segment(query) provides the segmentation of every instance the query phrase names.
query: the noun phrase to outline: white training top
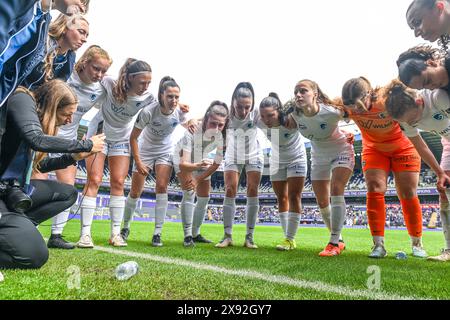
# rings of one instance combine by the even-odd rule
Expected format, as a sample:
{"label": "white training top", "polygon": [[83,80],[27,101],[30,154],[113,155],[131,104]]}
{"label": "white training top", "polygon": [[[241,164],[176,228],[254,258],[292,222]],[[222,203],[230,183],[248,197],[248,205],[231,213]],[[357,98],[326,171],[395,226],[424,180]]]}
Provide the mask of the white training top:
{"label": "white training top", "polygon": [[[191,163],[197,163],[203,160],[207,159],[211,159],[210,154],[211,156],[215,150],[215,155],[213,159],[215,163],[220,165],[222,163],[224,155],[224,142],[222,137],[222,133],[218,133],[217,137],[213,137],[212,139],[208,139],[203,135],[201,129],[196,134],[191,134],[188,130],[181,140],[177,144],[176,148],[176,152],[184,151],[191,153]],[[177,160],[180,157],[175,157]]]}
{"label": "white training top", "polygon": [[260,119],[259,109],[255,107],[255,109],[247,115],[247,117],[243,120],[238,119],[236,116],[230,116],[229,127],[227,134],[227,145],[225,157],[225,161],[229,163],[241,164],[237,160],[246,162],[263,157],[262,150],[257,135],[257,124]]}
{"label": "white training top", "polygon": [[116,83],[111,77],[105,77],[102,82],[102,84],[106,90],[107,94],[101,109],[104,122],[104,132],[108,141],[122,141],[129,140],[135,122],[139,112],[140,111],[147,106],[155,102],[156,100],[152,94],[148,92],[145,93],[141,96],[129,96],[126,102],[122,105],[118,105],[113,96],[113,89]]}
{"label": "white training top", "polygon": [[446,91],[440,89],[431,91],[431,90],[424,89],[419,92],[424,101],[424,108],[421,120],[413,126],[411,126],[406,123],[400,123],[402,129],[407,137],[415,137],[419,135],[419,129],[433,133],[442,136],[444,140],[450,141],[450,100]]}
{"label": "white training top", "polygon": [[313,149],[317,149],[335,152],[341,149],[343,145],[347,144],[347,139],[345,133],[340,130],[339,123],[343,118],[343,112],[335,108],[335,107],[322,104],[319,104],[319,113],[312,117],[305,117],[303,114],[295,112],[291,114],[298,125],[299,132],[306,138],[310,140]]}
{"label": "white training top", "polygon": [[272,155],[271,159],[276,159],[278,164],[291,164],[296,161],[301,159],[301,155],[306,156],[305,142],[298,129],[289,129],[283,126],[281,126],[274,128],[268,128],[262,121],[258,121],[258,126],[264,133],[272,145]]}
{"label": "white training top", "polygon": [[90,84],[85,84],[80,78],[76,70],[74,70],[71,76],[67,82],[68,84],[75,92],[79,101],[78,105],[77,110],[73,116],[73,120],[72,123],[60,127],[58,132],[58,136],[70,139],[77,136],[78,129],[83,116],[95,106],[100,107],[106,95],[105,89],[103,87],[99,82]]}
{"label": "white training top", "polygon": [[173,141],[173,137],[172,135],[178,125],[184,124],[190,120],[190,113],[184,113],[179,107],[170,115],[164,115],[161,111],[161,104],[157,101],[145,107],[139,115],[134,125],[137,128],[143,130],[139,140],[139,147],[140,153],[145,152],[145,154],[155,157],[173,153],[176,145],[177,141]]}

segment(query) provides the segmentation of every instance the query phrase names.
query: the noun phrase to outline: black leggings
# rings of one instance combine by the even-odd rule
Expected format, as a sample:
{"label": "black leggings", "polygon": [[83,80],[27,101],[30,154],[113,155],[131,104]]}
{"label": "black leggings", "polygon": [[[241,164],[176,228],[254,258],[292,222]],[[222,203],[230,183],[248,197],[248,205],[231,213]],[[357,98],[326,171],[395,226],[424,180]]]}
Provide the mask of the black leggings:
{"label": "black leggings", "polygon": [[71,207],[76,201],[78,196],[78,192],[73,186],[49,180],[32,180],[30,184],[36,188],[32,196],[33,204],[30,210],[26,214],[35,225],[38,225],[52,218],[56,215]]}
{"label": "black leggings", "polygon": [[43,180],[34,180],[30,183],[35,187],[35,191],[32,197],[33,205],[31,209],[24,215],[13,213],[9,213],[3,201],[0,200],[0,211],[3,215],[0,219],[0,269],[37,269],[43,266],[48,260],[48,250],[45,241],[36,226],[58,214],[73,205],[77,198],[77,190],[72,186],[53,181]]}

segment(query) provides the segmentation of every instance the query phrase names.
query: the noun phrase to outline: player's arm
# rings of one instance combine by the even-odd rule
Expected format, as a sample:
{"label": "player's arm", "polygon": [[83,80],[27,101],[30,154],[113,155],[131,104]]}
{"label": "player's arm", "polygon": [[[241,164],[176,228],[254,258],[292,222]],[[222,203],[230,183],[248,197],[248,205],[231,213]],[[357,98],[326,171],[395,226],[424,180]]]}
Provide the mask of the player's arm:
{"label": "player's arm", "polygon": [[448,185],[450,188],[450,177],[448,177],[444,171],[440,166],[435,157],[423,139],[420,134],[414,137],[408,137],[425,163],[435,172],[438,177],[437,189],[441,192],[444,192]]}
{"label": "player's arm", "polygon": [[130,145],[132,154],[136,165],[137,171],[141,174],[145,176],[149,176],[149,170],[143,163],[140,157],[139,152],[139,148],[138,139],[141,134],[143,130],[136,127],[134,127],[130,137]]}

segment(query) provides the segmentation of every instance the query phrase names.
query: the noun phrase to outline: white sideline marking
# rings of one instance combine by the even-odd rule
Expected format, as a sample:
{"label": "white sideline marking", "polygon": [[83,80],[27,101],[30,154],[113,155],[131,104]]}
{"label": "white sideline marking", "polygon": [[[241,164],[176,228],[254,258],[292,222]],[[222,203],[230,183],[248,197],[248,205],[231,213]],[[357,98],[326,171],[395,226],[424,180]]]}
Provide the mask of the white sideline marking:
{"label": "white sideline marking", "polygon": [[141,253],[120,250],[96,246],[94,250],[112,254],[138,258],[149,260],[160,263],[185,267],[229,275],[254,279],[260,280],[276,284],[283,284],[303,289],[310,289],[321,292],[332,293],[353,298],[363,298],[373,300],[428,300],[423,298],[403,296],[377,291],[353,289],[340,286],[336,286],[317,281],[308,281],[299,279],[295,279],[284,276],[279,276],[248,270],[237,270],[227,269],[222,267],[194,262],[175,258],[170,258]]}

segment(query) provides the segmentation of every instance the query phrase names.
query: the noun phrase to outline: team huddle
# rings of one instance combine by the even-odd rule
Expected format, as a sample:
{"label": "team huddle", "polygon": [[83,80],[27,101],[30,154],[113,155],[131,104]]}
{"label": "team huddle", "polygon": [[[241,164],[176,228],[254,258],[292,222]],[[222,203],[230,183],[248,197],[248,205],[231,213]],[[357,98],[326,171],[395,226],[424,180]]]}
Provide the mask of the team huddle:
{"label": "team huddle", "polygon": [[[438,261],[450,260],[450,145],[450,61],[445,51],[427,46],[418,46],[402,53],[398,60],[399,78],[382,87],[374,87],[366,77],[351,78],[342,86],[342,96],[331,100],[313,80],[302,80],[292,86],[293,99],[283,104],[276,93],[271,93],[258,104],[252,83],[240,82],[231,96],[231,104],[219,101],[212,102],[201,119],[193,119],[188,105],[181,103],[181,86],[170,76],[160,80],[157,98],[148,91],[153,78],[151,66],[145,61],[128,59],[121,69],[117,78],[105,76],[113,62],[110,55],[98,45],[90,46],[78,61],[74,61],[75,51],[85,43],[89,33],[89,23],[83,15],[69,18],[63,14],[50,25],[49,42],[59,49],[48,55],[40,73],[33,73],[22,85],[31,92],[46,81],[50,92],[63,84],[77,97],[78,108],[67,113],[65,120],[54,135],[69,140],[76,140],[81,118],[94,107],[100,111],[90,123],[87,138],[102,142],[98,151],[79,157],[86,158],[87,180],[80,206],[81,232],[77,248],[94,248],[91,228],[106,159],[110,169],[110,195],[109,206],[111,221],[110,246],[127,247],[127,240],[133,237],[131,222],[148,175],[153,172],[156,178],[155,226],[151,246],[163,247],[163,226],[168,207],[168,186],[174,169],[183,191],[181,213],[185,247],[193,247],[197,243],[211,243],[200,232],[210,198],[211,177],[223,163],[225,187],[223,210],[224,236],[216,248],[225,248],[234,245],[233,229],[239,180],[245,169],[247,191],[245,248],[258,249],[253,237],[260,207],[258,193],[264,167],[264,153],[257,134],[260,129],[272,144],[272,155],[270,159],[270,178],[277,198],[283,235],[277,250],[288,251],[297,249],[296,237],[302,212],[301,196],[308,172],[305,138],[311,142],[311,180],[318,207],[331,237],[319,255],[323,257],[339,256],[346,248],[342,233],[346,217],[345,190],[355,167],[354,135],[341,130],[340,123],[354,121],[362,133],[363,150],[362,163],[367,189],[367,213],[373,244],[369,258],[386,258],[385,235],[387,177],[392,171],[411,243],[413,256]],[[422,212],[417,190],[422,160],[437,174],[440,194],[440,213],[447,248],[438,256],[429,258],[422,243]],[[439,40],[442,47],[446,48],[449,30],[436,30],[447,27],[435,18],[440,15],[450,20],[450,1],[415,0],[408,9],[407,21],[416,34],[432,42]],[[70,249],[75,247],[61,237],[69,215],[69,208],[54,217],[48,247]],[[432,132],[442,137],[443,150],[442,163],[438,163],[421,136],[419,130]],[[56,171],[58,182],[75,185],[76,165]],[[124,183],[129,171],[131,158],[133,162],[132,186],[128,196],[124,197]],[[187,130],[180,141],[175,141],[174,133],[179,125]],[[37,164],[33,175],[33,179],[47,179]],[[62,154],[49,155],[55,159]]]}

